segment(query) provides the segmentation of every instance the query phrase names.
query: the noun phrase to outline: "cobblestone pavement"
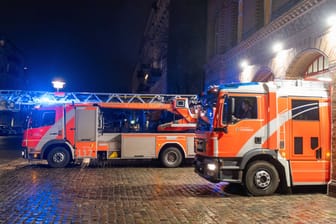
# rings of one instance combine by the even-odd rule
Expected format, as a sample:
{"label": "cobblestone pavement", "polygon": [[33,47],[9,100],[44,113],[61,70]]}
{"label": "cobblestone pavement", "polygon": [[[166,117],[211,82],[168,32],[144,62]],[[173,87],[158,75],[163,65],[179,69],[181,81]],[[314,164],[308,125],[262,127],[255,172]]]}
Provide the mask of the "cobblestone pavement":
{"label": "cobblestone pavement", "polygon": [[0,223],[158,223],[249,223],[336,223],[336,198],[329,197],[323,192],[296,193],[289,195],[277,195],[266,197],[251,197],[245,196],[240,193],[226,193],[224,184],[211,184],[196,175],[191,166],[173,169],[162,168],[157,165],[143,163],[139,164],[85,167],[78,166],[62,169],[52,169],[44,165],[28,164],[19,159],[14,166],[4,166],[0,169],[8,168],[0,174]]}

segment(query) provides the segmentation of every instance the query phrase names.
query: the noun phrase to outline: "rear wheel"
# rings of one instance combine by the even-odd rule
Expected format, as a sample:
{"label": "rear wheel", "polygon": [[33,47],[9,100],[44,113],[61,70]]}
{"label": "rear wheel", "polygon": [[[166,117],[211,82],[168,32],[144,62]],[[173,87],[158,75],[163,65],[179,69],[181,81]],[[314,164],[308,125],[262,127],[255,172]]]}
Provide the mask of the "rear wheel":
{"label": "rear wheel", "polygon": [[170,168],[174,168],[180,166],[182,162],[183,157],[179,149],[175,147],[170,147],[168,148],[167,148],[162,152],[161,157],[160,159],[163,166]]}
{"label": "rear wheel", "polygon": [[273,194],[277,189],[280,181],[278,172],[274,166],[268,162],[264,161],[256,161],[252,163],[251,163],[248,168],[245,177],[245,186],[248,192],[253,195],[256,196],[264,196]]}
{"label": "rear wheel", "polygon": [[61,168],[65,167],[69,164],[70,160],[70,155],[68,151],[63,147],[55,147],[48,153],[47,160],[50,167],[57,168]]}

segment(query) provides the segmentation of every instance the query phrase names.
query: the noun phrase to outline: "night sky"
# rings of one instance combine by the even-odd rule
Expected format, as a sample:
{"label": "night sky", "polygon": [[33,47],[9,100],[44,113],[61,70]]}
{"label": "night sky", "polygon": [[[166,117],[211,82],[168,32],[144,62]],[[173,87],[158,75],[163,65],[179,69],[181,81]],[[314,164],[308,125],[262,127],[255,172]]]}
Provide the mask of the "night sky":
{"label": "night sky", "polygon": [[4,35],[22,51],[29,70],[30,89],[37,90],[52,90],[51,81],[55,78],[62,78],[66,83],[65,91],[125,92],[131,92],[131,77],[137,61],[147,19],[154,0],[84,0],[78,1],[72,0],[0,0],[0,34]]}

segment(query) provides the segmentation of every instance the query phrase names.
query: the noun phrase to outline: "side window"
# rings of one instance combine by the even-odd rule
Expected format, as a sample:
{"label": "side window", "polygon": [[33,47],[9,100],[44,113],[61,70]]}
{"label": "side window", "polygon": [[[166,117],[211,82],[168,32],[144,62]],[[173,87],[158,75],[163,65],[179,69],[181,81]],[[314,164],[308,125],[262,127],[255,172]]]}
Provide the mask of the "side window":
{"label": "side window", "polygon": [[49,126],[54,124],[55,122],[55,112],[53,111],[47,111],[49,112],[44,112],[42,116],[42,122],[41,126]]}
{"label": "side window", "polygon": [[146,133],[150,133],[157,132],[160,125],[164,126],[177,120],[182,118],[181,116],[165,110],[149,110],[127,109],[103,108],[101,109],[103,116],[104,124],[103,128],[103,132],[110,133],[133,133],[137,132]]}
{"label": "side window", "polygon": [[104,132],[109,133],[117,133],[122,132],[122,129],[125,129],[128,123],[128,114],[126,110],[120,109],[103,108],[101,109],[103,116],[104,123],[103,130]]}
{"label": "side window", "polygon": [[55,116],[56,118],[55,111],[53,110],[33,110],[29,121],[29,127],[34,128],[35,128],[52,125],[55,123]]}
{"label": "side window", "polygon": [[234,107],[233,110],[233,114],[235,118],[240,119],[256,119],[257,117],[257,98],[255,97],[232,97],[232,103]]}
{"label": "side window", "polygon": [[320,119],[319,116],[319,102],[316,100],[292,100],[292,119],[295,120],[301,120],[316,121]]}

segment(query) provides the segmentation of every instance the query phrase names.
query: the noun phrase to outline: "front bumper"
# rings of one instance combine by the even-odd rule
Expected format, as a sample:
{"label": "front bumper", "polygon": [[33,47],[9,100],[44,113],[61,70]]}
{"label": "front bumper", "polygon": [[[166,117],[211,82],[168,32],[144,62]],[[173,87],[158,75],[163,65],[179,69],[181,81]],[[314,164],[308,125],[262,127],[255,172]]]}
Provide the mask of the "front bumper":
{"label": "front bumper", "polygon": [[197,174],[211,182],[216,183],[221,182],[238,183],[242,183],[242,171],[239,166],[240,162],[240,158],[225,158],[211,157],[207,157],[196,155],[194,162],[194,170]]}
{"label": "front bumper", "polygon": [[37,160],[41,159],[40,156],[42,154],[38,153],[30,153],[28,152],[28,148],[24,147],[21,152],[21,154],[24,159],[33,160]]}

